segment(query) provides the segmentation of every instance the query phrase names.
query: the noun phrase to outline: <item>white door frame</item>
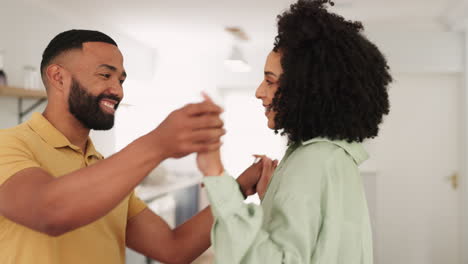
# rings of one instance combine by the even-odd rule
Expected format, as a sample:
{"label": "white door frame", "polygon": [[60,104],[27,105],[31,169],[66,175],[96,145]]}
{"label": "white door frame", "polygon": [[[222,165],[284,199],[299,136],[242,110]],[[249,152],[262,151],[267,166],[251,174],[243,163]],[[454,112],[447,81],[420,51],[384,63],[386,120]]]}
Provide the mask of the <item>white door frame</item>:
{"label": "white door frame", "polygon": [[460,185],[460,232],[461,230],[460,239],[460,245],[461,263],[468,263],[468,249],[468,238],[468,163],[467,155],[468,157],[468,66],[467,68],[468,60],[468,37],[465,29],[463,33],[464,35],[464,60],[463,73],[462,96],[461,104],[462,112],[461,119],[462,134],[461,138],[460,163]]}
{"label": "white door frame", "polygon": [[446,25],[449,31],[458,32],[462,32],[464,41],[463,46],[463,62],[462,77],[463,81],[462,85],[461,108],[462,112],[460,120],[462,129],[460,138],[461,142],[460,155],[459,189],[460,193],[460,246],[459,250],[461,263],[468,263],[468,163],[468,81],[468,38],[467,34],[468,28],[468,0],[460,0],[451,3],[451,7],[443,14],[440,21]]}

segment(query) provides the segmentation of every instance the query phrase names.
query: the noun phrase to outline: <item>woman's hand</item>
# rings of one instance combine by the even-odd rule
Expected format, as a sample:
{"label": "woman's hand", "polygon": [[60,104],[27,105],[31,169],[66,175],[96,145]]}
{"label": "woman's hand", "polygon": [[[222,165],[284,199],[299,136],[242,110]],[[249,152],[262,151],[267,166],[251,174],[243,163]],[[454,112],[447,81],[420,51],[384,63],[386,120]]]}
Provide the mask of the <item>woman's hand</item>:
{"label": "woman's hand", "polygon": [[[218,149],[212,151],[202,152],[197,153],[197,165],[199,169],[203,174],[205,176],[219,176],[223,174],[224,168],[221,159],[220,152],[220,148],[221,144],[218,140],[219,145]],[[207,94],[203,92],[202,95],[205,101],[211,103],[215,105],[213,101]],[[213,142],[208,142],[209,144],[213,144]]]}
{"label": "woman's hand", "polygon": [[223,174],[224,170],[220,155],[220,149],[217,150],[208,152],[197,153],[197,165],[199,169],[203,174],[205,176],[219,176]]}

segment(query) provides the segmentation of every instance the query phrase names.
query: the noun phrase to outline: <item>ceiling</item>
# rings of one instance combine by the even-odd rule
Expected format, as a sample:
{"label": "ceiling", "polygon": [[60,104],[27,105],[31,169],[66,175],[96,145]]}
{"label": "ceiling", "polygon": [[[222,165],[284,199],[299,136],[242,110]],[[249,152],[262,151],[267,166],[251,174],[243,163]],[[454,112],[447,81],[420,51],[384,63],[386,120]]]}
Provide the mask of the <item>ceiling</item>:
{"label": "ceiling", "polygon": [[[24,0],[39,4],[56,12],[74,19],[84,19],[98,23],[103,23],[151,46],[156,47],[169,38],[173,42],[190,40],[219,41],[220,37],[230,37],[222,30],[227,26],[238,26],[243,28],[251,38],[253,43],[262,43],[267,39],[269,44],[275,33],[275,16],[295,1],[289,0],[197,0],[136,0],[132,1],[112,0],[103,0],[99,1],[91,0]],[[410,21],[421,24],[440,24],[441,20],[458,0],[334,0],[337,5],[330,10],[344,15],[346,18],[362,20],[366,24],[406,24]]]}

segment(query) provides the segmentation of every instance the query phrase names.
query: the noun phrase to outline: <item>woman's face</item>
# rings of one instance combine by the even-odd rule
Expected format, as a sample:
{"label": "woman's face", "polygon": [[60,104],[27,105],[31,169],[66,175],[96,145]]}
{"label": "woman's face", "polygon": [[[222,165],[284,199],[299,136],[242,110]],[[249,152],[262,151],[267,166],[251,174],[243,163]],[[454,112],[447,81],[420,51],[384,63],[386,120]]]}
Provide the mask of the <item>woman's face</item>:
{"label": "woman's face", "polygon": [[265,108],[265,114],[268,120],[268,126],[271,130],[275,128],[275,118],[276,112],[271,109],[271,105],[276,92],[279,86],[279,79],[283,71],[281,65],[281,54],[273,51],[269,53],[267,58],[264,70],[264,78],[262,82],[256,91],[256,97],[262,101],[262,104]]}

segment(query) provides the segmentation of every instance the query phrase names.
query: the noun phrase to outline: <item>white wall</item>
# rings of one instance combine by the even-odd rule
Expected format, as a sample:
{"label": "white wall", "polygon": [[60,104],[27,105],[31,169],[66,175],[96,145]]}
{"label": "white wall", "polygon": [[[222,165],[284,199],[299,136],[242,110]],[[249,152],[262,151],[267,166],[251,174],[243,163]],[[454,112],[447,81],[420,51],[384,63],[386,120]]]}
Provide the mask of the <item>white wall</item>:
{"label": "white wall", "polygon": [[[125,92],[132,91],[138,92],[147,88],[153,79],[155,53],[153,49],[118,32],[111,27],[83,19],[76,19],[62,15],[54,10],[44,9],[39,3],[32,1],[18,0],[16,1],[2,1],[0,12],[0,50],[5,50],[5,69],[9,78],[9,84],[15,86],[22,86],[22,70],[25,65],[31,65],[39,69],[42,53],[49,42],[54,36],[63,31],[75,28],[80,29],[90,29],[99,30],[109,35],[116,40],[124,56],[126,70],[129,75],[125,87]],[[98,150],[105,156],[111,156],[116,150],[116,128],[109,131],[92,131],[91,135]],[[17,125],[17,98],[0,98],[0,129]],[[131,263],[141,260],[141,256],[129,254],[127,261]],[[124,99],[124,103],[135,103],[130,97]],[[34,111],[43,112],[45,104]],[[23,104],[27,107],[34,100],[28,100]],[[135,130],[140,124],[128,129]]]}
{"label": "white wall", "polygon": [[377,174],[376,194],[377,204],[376,212],[378,245],[375,249],[378,256],[379,264],[404,263],[428,264],[433,263],[458,263],[460,250],[459,207],[459,190],[453,190],[448,177],[460,169],[459,157],[461,137],[461,108],[462,74],[395,74],[396,82],[389,91],[392,107],[390,115],[386,118],[377,140],[374,154],[376,162]]}
{"label": "white wall", "polygon": [[393,72],[398,73],[461,73],[464,68],[464,60],[462,55],[464,54],[463,35],[455,32],[448,32],[441,30],[420,30],[390,29],[387,31],[372,27],[365,34],[380,47],[382,51],[387,57]]}
{"label": "white wall", "polygon": [[[8,76],[10,85],[22,87],[23,81],[23,66],[30,65],[39,68],[42,52],[53,37],[59,33],[69,29],[78,28],[99,30],[108,34],[117,41],[125,59],[125,66],[129,75],[126,90],[140,88],[152,80],[154,69],[154,50],[116,31],[111,27],[83,19],[77,20],[73,18],[61,15],[53,10],[45,9],[38,2],[23,0],[16,1],[3,1],[0,11],[0,49],[5,51],[5,70]],[[0,128],[7,128],[17,124],[17,98],[0,98]],[[97,132],[92,135],[97,137],[96,145],[108,157],[115,149],[115,132],[113,130],[106,132]],[[35,110],[40,112],[44,110],[44,105]],[[29,100],[25,102],[25,106],[34,101]]]}
{"label": "white wall", "polygon": [[[160,44],[156,57],[154,79],[150,85],[132,90],[127,88],[126,92],[131,104],[135,102],[133,106],[122,108],[117,116],[117,148],[120,149],[139,136],[152,130],[172,111],[191,102],[198,102],[202,100],[201,92],[204,91],[211,95],[215,101],[219,102],[219,95],[216,89],[216,85],[218,81],[217,71],[222,66],[221,51],[215,47],[216,43],[198,45],[193,43],[189,45],[185,42],[180,45],[168,41]],[[184,171],[197,171],[193,156],[180,160],[169,160],[164,163],[173,170]]]}
{"label": "white wall", "polygon": [[[444,218],[458,214],[457,199],[450,195],[439,197],[442,191],[449,187],[449,183],[443,179],[453,172],[441,169],[441,163],[455,171],[459,170],[457,151],[451,153],[455,163],[447,157],[442,158],[436,154],[442,150],[439,146],[445,142],[452,144],[460,144],[460,137],[451,135],[462,127],[448,127],[447,135],[451,134],[450,141],[445,140],[443,130],[447,125],[440,114],[447,114],[446,120],[458,119],[461,110],[455,105],[451,108],[439,108],[437,101],[446,102],[450,96],[454,97],[454,91],[460,92],[462,75],[465,67],[464,58],[465,51],[463,34],[455,32],[447,32],[443,28],[406,24],[375,24],[367,25],[366,35],[383,51],[387,58],[395,80],[390,89],[391,113],[385,119],[380,136],[366,144],[372,158],[364,164],[363,172],[367,185],[370,211],[373,222],[375,234],[375,252],[378,264],[397,263],[454,263],[458,259],[457,240],[458,223],[456,229],[445,226],[439,222],[452,218]],[[231,90],[236,87],[243,88],[250,87],[254,90],[260,81],[265,56],[272,47],[266,42],[263,46],[246,46],[244,50],[246,54],[258,54],[251,62],[254,71],[240,78],[241,74],[225,74],[221,80],[222,86]],[[447,214],[431,211],[444,201],[453,204],[445,206]],[[433,121],[434,130],[425,134],[430,117],[441,117]],[[435,173],[441,181],[424,179],[426,173]],[[242,113],[243,105],[238,108],[230,111]],[[239,125],[233,131],[241,131],[246,128]],[[238,141],[226,143],[226,145],[242,144]],[[451,256],[443,256],[449,252],[456,252]],[[432,188],[433,194],[427,191]],[[410,142],[418,142],[417,146]]]}
{"label": "white wall", "polygon": [[[444,178],[461,169],[459,161],[460,149],[454,146],[448,151],[447,144],[461,144],[460,133],[462,126],[452,127],[450,121],[459,122],[461,109],[456,98],[448,98],[462,95],[462,77],[465,67],[464,57],[465,51],[463,34],[436,29],[419,29],[403,24],[396,28],[391,27],[386,30],[383,26],[369,27],[366,34],[381,48],[387,57],[393,73],[395,81],[390,87],[390,98],[391,106],[390,115],[385,119],[380,135],[374,143],[373,158],[373,165],[376,169],[375,212],[376,223],[374,227],[377,233],[375,253],[379,264],[392,263],[458,263],[459,257],[460,238],[455,232],[460,232],[458,222],[454,222],[459,215],[457,192],[443,192],[450,185]],[[445,211],[436,211],[442,200],[447,204],[442,207]],[[443,104],[448,100],[455,100],[453,107]],[[433,129],[427,124],[432,121]],[[442,114],[446,115],[442,118],[438,118]],[[439,177],[437,183],[434,177]],[[438,156],[443,152],[443,157]]]}
{"label": "white wall", "polygon": [[[393,73],[461,73],[464,69],[464,35],[457,32],[449,32],[442,28],[420,24],[413,25],[409,20],[406,24],[389,21],[388,23],[365,23],[365,34],[371,41],[375,43],[386,56]],[[220,86],[227,87],[256,87],[262,77],[264,64],[266,57],[273,47],[273,38],[240,45],[252,68],[252,72],[246,74],[232,73],[226,73],[221,76],[220,81]]]}

